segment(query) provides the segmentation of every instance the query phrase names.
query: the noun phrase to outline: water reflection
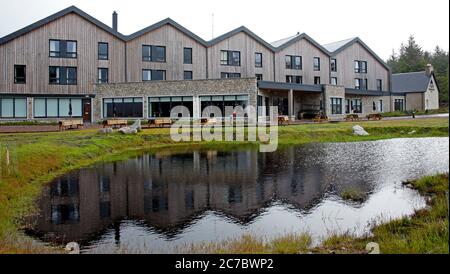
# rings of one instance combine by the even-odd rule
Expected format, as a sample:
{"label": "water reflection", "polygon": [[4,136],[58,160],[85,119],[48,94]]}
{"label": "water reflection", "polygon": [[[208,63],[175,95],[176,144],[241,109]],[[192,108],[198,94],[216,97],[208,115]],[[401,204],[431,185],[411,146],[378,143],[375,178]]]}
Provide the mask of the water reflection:
{"label": "water reflection", "polygon": [[[121,162],[104,164],[70,173],[51,183],[40,199],[41,214],[33,219],[33,229],[27,232],[46,241],[60,243],[76,241],[85,246],[101,245],[101,239],[106,237],[113,238],[116,245],[120,243],[121,237],[137,239],[158,239],[166,244],[176,242],[189,243],[243,233],[246,227],[258,230],[264,235],[269,227],[277,227],[279,231],[299,227],[306,224],[316,231],[324,231],[317,219],[335,210],[361,210],[355,216],[373,217],[378,216],[386,209],[386,205],[377,205],[378,211],[367,200],[358,204],[347,204],[338,198],[340,192],[350,187],[374,195],[366,195],[379,202],[375,197],[384,191],[406,191],[393,188],[394,183],[424,175],[448,170],[448,138],[430,138],[342,144],[327,144],[292,147],[272,153],[261,154],[253,150],[227,152],[209,151],[200,151],[179,155],[147,155]],[[395,214],[408,214],[415,205],[406,206],[392,199],[392,195],[384,195],[381,200],[402,207],[392,209]],[[223,230],[212,233],[210,227],[218,218],[231,229],[222,235]],[[353,219],[350,211],[343,216],[345,227],[351,227],[363,219]],[[407,195],[399,195],[396,199],[408,199]],[[281,219],[279,214],[292,214]],[[126,226],[132,226],[134,230],[126,230]]]}

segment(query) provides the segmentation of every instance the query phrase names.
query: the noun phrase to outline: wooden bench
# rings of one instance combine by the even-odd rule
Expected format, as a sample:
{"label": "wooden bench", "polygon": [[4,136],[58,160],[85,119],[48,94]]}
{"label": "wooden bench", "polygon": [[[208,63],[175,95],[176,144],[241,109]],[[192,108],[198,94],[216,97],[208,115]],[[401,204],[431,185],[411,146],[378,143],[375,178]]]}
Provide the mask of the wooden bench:
{"label": "wooden bench", "polygon": [[384,117],[380,114],[378,113],[376,114],[371,114],[367,115],[367,119],[370,120],[382,120],[383,118]]}
{"label": "wooden bench", "polygon": [[169,118],[157,118],[155,119],[149,120],[149,125],[153,125],[154,127],[158,127],[171,126],[173,124],[173,120]]}
{"label": "wooden bench", "polygon": [[359,116],[356,114],[350,114],[346,116],[345,120],[348,121],[356,121],[360,120]]}
{"label": "wooden bench", "polygon": [[124,127],[128,125],[128,121],[127,120],[111,119],[112,120],[107,120],[103,121],[103,126],[104,128],[109,127],[113,128],[116,127]]}
{"label": "wooden bench", "polygon": [[321,123],[322,122],[326,122],[328,121],[328,117],[324,115],[320,115],[320,114],[316,116],[313,120],[313,122]]}
{"label": "wooden bench", "polygon": [[278,116],[278,124],[281,125],[288,125],[289,123],[289,117],[287,116]]}
{"label": "wooden bench", "polygon": [[67,129],[70,128],[76,127],[77,129],[81,127],[83,127],[83,120],[81,119],[72,119],[70,120],[65,120],[59,121],[59,130],[62,131]]}

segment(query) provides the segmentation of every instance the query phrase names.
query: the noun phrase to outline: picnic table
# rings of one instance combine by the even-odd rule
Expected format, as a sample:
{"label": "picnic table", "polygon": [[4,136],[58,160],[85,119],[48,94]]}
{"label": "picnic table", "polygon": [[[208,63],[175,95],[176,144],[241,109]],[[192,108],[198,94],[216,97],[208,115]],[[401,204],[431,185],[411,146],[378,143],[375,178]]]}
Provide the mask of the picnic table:
{"label": "picnic table", "polygon": [[316,116],[313,120],[313,122],[315,122],[319,123],[328,121],[328,117],[326,115],[318,114],[320,115],[316,115]]}
{"label": "picnic table", "polygon": [[379,113],[375,113],[377,114],[371,114],[367,115],[367,119],[370,120],[382,120],[383,118],[383,116]]}
{"label": "picnic table", "polygon": [[104,120],[103,122],[103,126],[104,128],[109,127],[113,128],[116,127],[124,127],[128,125],[128,121],[127,120],[119,119],[110,119],[108,120]]}
{"label": "picnic table", "polygon": [[348,121],[356,121],[360,120],[359,116],[357,115],[359,114],[350,114],[346,116],[345,120]]}
{"label": "picnic table", "polygon": [[278,124],[281,125],[285,125],[289,124],[289,117],[284,115],[282,116],[278,116]]}
{"label": "picnic table", "polygon": [[149,120],[149,125],[151,126],[158,127],[171,126],[173,124],[173,120],[170,118],[155,118],[157,119],[153,119]]}
{"label": "picnic table", "polygon": [[75,127],[78,128],[83,127],[83,120],[81,119],[72,119],[68,120],[63,120],[59,121],[59,130],[62,131],[66,130],[66,129]]}

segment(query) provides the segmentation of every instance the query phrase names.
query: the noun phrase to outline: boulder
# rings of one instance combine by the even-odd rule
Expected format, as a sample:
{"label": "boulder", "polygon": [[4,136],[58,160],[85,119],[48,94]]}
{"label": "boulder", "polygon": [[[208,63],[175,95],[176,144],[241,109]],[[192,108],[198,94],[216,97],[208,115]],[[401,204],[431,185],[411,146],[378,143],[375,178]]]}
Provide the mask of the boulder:
{"label": "boulder", "polygon": [[141,120],[136,120],[136,122],[132,125],[130,127],[131,129],[135,129],[136,131],[140,131],[142,128],[141,124]]}
{"label": "boulder", "polygon": [[364,130],[364,128],[358,125],[355,125],[353,128],[353,134],[355,135],[362,136],[366,136],[370,134]]}
{"label": "boulder", "polygon": [[137,134],[138,130],[130,127],[122,127],[124,128],[120,128],[119,131],[120,133],[129,135],[133,134]]}

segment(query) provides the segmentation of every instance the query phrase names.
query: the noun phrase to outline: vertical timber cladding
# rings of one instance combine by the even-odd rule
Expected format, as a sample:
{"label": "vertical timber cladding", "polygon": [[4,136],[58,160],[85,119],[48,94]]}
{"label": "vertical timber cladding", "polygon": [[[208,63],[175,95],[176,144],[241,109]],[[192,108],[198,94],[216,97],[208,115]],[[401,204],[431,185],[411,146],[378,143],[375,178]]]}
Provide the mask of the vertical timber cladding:
{"label": "vertical timber cladding", "polygon": [[[97,96],[93,100],[93,119],[95,122],[103,120],[103,99],[126,98],[134,97],[143,99],[143,119],[149,118],[148,97],[193,96],[194,108],[200,108],[199,99],[200,96],[237,95],[248,95],[248,104],[256,108],[257,102],[257,83],[256,78],[237,78],[235,79],[200,80],[166,81],[153,81],[137,83],[101,84],[94,85],[94,91]],[[194,109],[193,113],[201,113]]]}

